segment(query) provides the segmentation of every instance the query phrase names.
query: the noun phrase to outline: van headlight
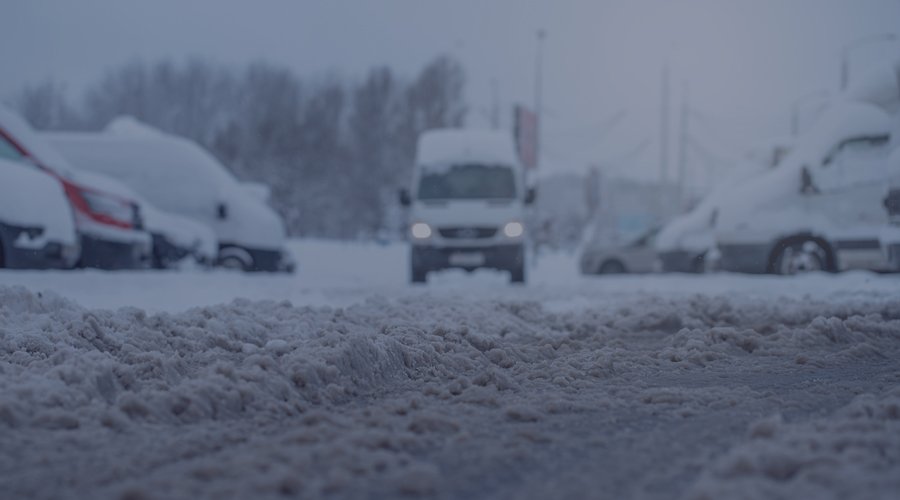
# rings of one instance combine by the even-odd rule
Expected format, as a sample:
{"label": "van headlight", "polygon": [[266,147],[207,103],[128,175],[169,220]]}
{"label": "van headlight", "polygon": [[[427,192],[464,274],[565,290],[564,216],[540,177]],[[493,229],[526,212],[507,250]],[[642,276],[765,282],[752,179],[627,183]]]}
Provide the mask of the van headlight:
{"label": "van headlight", "polygon": [[521,222],[514,221],[506,224],[503,229],[503,233],[506,237],[511,238],[518,238],[524,234],[524,227]]}
{"label": "van headlight", "polygon": [[426,239],[431,237],[432,231],[430,227],[427,223],[421,222],[417,222],[411,225],[411,235],[416,239]]}

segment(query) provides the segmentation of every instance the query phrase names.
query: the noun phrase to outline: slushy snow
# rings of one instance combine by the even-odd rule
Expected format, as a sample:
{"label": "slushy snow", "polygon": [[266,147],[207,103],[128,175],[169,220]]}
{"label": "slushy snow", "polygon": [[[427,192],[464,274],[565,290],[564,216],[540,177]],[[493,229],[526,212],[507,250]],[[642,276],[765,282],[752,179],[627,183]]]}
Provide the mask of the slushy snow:
{"label": "slushy snow", "polygon": [[[385,279],[360,287],[348,276],[329,282],[310,268],[282,281],[233,273],[130,273],[132,307],[113,306],[114,273],[47,273],[41,285],[12,285],[37,273],[0,273],[0,491],[8,498],[694,498],[894,498],[900,484],[900,284],[895,277],[859,273],[784,279],[724,275],[553,280],[555,259],[545,256],[528,287],[509,287],[492,274],[438,276],[428,288],[410,288]],[[354,253],[351,246],[310,243],[295,246],[300,255]],[[215,281],[239,298],[212,305],[199,290],[211,281]],[[155,299],[148,289],[185,288],[181,308]],[[384,270],[403,269],[402,253],[383,247]],[[52,285],[78,276],[95,284],[81,292]],[[73,302],[83,296],[92,307]]]}

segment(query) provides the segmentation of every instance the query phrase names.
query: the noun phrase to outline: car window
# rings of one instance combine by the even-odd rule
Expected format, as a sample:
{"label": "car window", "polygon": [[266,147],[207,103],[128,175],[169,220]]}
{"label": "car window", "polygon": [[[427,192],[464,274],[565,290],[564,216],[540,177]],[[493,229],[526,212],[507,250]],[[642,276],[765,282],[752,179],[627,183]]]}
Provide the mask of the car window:
{"label": "car window", "polygon": [[6,138],[0,135],[0,158],[18,162],[24,162],[26,157]]}

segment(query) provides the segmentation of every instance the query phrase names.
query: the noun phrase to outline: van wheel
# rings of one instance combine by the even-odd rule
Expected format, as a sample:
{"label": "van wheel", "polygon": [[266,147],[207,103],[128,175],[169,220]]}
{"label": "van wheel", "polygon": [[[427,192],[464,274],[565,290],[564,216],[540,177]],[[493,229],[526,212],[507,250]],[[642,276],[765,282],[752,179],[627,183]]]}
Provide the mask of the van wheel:
{"label": "van wheel", "polygon": [[428,272],[427,269],[421,268],[413,265],[411,268],[410,278],[412,283],[427,283],[427,276]]}
{"label": "van wheel", "polygon": [[833,272],[835,268],[830,250],[827,244],[820,240],[812,238],[800,238],[791,240],[785,240],[776,245],[770,268],[774,273],[782,275],[793,275],[821,271]]}
{"label": "van wheel", "polygon": [[3,244],[3,240],[1,238],[0,240],[0,269],[4,268],[5,266],[5,261]]}
{"label": "van wheel", "polygon": [[247,269],[244,262],[239,258],[234,256],[230,256],[222,259],[221,258],[220,265],[222,268],[235,270],[246,271]]}
{"label": "van wheel", "polygon": [[525,283],[525,267],[524,263],[516,266],[510,269],[510,283]]}
{"label": "van wheel", "polygon": [[603,263],[600,267],[598,273],[601,274],[622,274],[626,273],[625,267],[620,261],[616,260],[610,260]]}

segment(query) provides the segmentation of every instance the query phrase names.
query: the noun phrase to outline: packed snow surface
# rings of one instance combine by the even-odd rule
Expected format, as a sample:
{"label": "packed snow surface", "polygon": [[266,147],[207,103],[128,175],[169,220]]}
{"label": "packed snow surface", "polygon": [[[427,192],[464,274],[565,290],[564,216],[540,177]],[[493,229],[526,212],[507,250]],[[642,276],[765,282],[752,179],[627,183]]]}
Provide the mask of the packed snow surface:
{"label": "packed snow surface", "polygon": [[575,257],[560,255],[540,257],[526,287],[510,287],[499,273],[445,273],[424,287],[406,287],[404,247],[305,242],[294,245],[301,271],[292,277],[197,271],[184,273],[0,272],[0,497],[7,498],[666,498],[896,498],[900,477],[900,279],[863,273],[785,278],[745,277],[735,275],[587,278],[575,275]]}

